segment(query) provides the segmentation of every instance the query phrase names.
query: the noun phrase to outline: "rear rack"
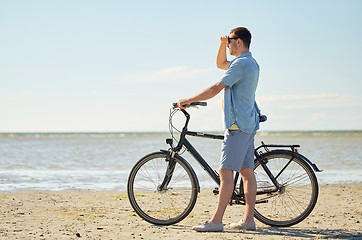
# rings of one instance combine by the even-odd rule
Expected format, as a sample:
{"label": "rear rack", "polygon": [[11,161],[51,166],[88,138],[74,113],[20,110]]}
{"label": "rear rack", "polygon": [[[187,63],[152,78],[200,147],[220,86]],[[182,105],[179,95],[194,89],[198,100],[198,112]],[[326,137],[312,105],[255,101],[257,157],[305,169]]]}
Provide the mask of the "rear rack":
{"label": "rear rack", "polygon": [[299,145],[286,145],[270,144],[265,144],[262,140],[261,144],[263,144],[254,150],[256,151],[260,149],[260,148],[264,148],[266,152],[269,152],[270,151],[269,148],[290,148],[293,152],[297,152],[296,148],[298,148],[301,146]]}

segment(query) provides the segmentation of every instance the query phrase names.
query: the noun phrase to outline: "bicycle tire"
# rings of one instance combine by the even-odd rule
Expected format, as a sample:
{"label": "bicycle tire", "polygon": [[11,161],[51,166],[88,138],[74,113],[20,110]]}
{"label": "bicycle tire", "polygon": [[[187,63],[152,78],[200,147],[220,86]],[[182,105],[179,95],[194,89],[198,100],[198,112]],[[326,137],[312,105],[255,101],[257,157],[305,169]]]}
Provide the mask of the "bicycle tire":
{"label": "bicycle tire", "polygon": [[132,207],[139,216],[148,222],[158,225],[170,225],[179,222],[189,215],[193,208],[197,199],[198,189],[197,178],[192,168],[183,158],[176,156],[174,158],[176,165],[170,182],[167,189],[162,191],[158,190],[158,186],[162,183],[168,166],[168,152],[156,152],[145,156],[138,161],[133,168],[130,173],[127,186],[128,197]]}
{"label": "bicycle tire", "polygon": [[[285,150],[274,150],[261,155],[261,159],[265,162],[267,166],[281,187],[279,191],[272,193],[257,195],[257,203],[255,207],[255,218],[267,225],[279,227],[286,227],[294,225],[304,220],[312,211],[316,204],[318,197],[318,183],[314,172],[300,154]],[[263,191],[272,189],[276,189],[274,185],[259,162],[255,159],[255,168],[254,170],[257,182],[258,191]],[[278,175],[284,167],[286,167],[280,175]],[[290,164],[286,166],[287,162]]]}

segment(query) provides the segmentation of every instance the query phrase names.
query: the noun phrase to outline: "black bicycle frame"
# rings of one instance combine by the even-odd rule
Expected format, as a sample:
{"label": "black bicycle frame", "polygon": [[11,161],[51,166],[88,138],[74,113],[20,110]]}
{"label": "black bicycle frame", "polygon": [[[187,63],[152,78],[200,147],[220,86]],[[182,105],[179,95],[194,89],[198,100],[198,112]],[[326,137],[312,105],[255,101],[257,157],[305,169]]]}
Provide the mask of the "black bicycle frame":
{"label": "black bicycle frame", "polygon": [[[186,138],[186,135],[205,138],[222,140],[225,136],[219,135],[207,134],[199,132],[186,131],[183,135],[182,139],[182,143],[189,152],[202,167],[215,182],[219,187],[220,183],[220,177],[217,171],[211,168],[210,166],[204,159],[191,144]],[[281,187],[277,181],[278,176],[283,172],[292,160],[293,158],[286,165],[275,178],[262,159],[261,155],[256,151],[262,147],[266,149],[269,147],[274,147],[291,148],[293,153],[295,152],[294,149],[300,145],[265,145],[263,142],[262,145],[255,150],[254,154],[256,158],[256,161],[258,161],[276,188],[271,188],[263,190],[257,191],[257,195],[279,192],[278,191]],[[235,188],[237,184],[239,173],[237,172],[234,179],[234,191],[231,200],[239,201],[239,205],[240,204],[244,204],[243,200],[244,194],[240,188],[240,193],[238,194],[235,193]],[[267,200],[260,200],[255,203],[262,203]],[[218,193],[218,190],[215,190],[214,193]]]}
{"label": "black bicycle frame", "polygon": [[[220,185],[220,178],[218,173],[209,166],[209,165],[197,151],[185,137],[183,144],[190,153],[199,163],[203,168],[218,185]],[[189,135],[188,133],[185,134]]]}
{"label": "black bicycle frame", "polygon": [[[163,182],[160,186],[160,189],[164,189],[168,184],[169,181],[172,176],[174,165],[174,161],[172,161],[174,154],[180,152],[183,146],[186,148],[195,159],[216,183],[218,185],[220,185],[220,178],[218,172],[211,168],[207,162],[204,159],[191,144],[186,138],[186,135],[205,138],[223,140],[224,136],[220,135],[206,134],[205,133],[188,131],[187,128],[190,119],[190,115],[184,110],[181,110],[184,114],[186,118],[185,124],[181,133],[179,142],[177,146],[175,147],[172,146],[172,138],[165,141],[171,145],[171,151],[169,165],[165,178]],[[254,155],[276,188],[273,189],[265,190],[257,192],[257,195],[261,194],[277,192],[279,190],[280,186],[277,181],[277,179],[279,176],[286,168],[292,160],[293,158],[286,165],[275,178],[258,152],[259,148],[264,148],[267,153],[269,148],[276,148],[274,147],[283,148],[290,148],[293,154],[298,154],[295,149],[300,145],[265,145],[262,141],[262,145],[255,149]],[[304,158],[314,169],[316,171],[320,171],[317,166],[301,155],[298,155]],[[236,173],[234,180],[234,189],[237,184],[239,173]],[[241,195],[237,195],[233,194],[234,199],[239,197],[244,193],[240,193]]]}
{"label": "black bicycle frame", "polygon": [[[195,159],[216,183],[218,185],[220,185],[220,178],[218,173],[213,169],[210,166],[204,159],[191,144],[186,138],[186,135],[205,138],[223,140],[225,136],[219,135],[207,134],[205,133],[188,131],[187,129],[190,118],[190,116],[187,111],[182,109],[182,111],[186,118],[185,124],[180,135],[180,139],[176,147],[172,147],[172,140],[166,140],[171,146],[172,154],[178,153],[184,145],[186,148]],[[274,177],[266,166],[261,160],[259,154],[255,151],[256,158],[260,163],[278,190],[278,184]],[[169,156],[171,157],[168,170],[165,177],[164,181],[161,185],[161,189],[168,185],[169,180],[172,175],[172,170],[170,168],[172,168],[174,164],[172,160],[171,160],[173,156]],[[238,179],[238,174],[237,172],[234,180],[235,186]],[[170,175],[170,169],[171,171],[171,175]],[[265,191],[262,192],[265,193]]]}

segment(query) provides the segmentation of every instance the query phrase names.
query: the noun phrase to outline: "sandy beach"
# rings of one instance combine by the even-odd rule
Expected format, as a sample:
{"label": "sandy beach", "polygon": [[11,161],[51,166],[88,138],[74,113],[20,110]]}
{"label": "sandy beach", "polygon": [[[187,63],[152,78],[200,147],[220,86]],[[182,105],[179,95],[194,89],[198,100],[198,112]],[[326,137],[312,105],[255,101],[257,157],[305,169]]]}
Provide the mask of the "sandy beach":
{"label": "sandy beach", "polygon": [[126,192],[108,191],[75,190],[63,191],[26,191],[0,192],[0,239],[176,239],[299,239],[362,239],[362,183],[354,184],[324,185],[320,186],[320,193],[317,205],[311,215],[305,220],[297,225],[286,228],[275,228],[257,222],[257,230],[244,232],[228,228],[229,224],[238,220],[237,211],[242,215],[244,206],[229,206],[224,217],[225,232],[219,233],[198,233],[192,230],[191,227],[209,219],[213,212],[218,198],[212,194],[212,190],[203,189],[199,195],[195,208],[187,218],[176,225],[168,226],[155,226],[144,221],[134,212],[129,203]]}

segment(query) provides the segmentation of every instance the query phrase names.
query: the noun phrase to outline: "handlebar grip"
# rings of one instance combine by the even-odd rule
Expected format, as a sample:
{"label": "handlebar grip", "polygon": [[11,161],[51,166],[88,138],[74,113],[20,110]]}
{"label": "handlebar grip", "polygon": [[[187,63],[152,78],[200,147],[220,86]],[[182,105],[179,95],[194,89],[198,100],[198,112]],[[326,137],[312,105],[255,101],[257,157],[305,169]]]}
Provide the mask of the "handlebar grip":
{"label": "handlebar grip", "polygon": [[[195,106],[207,106],[207,102],[195,102],[185,105],[183,105],[187,108]],[[173,106],[176,107],[177,107],[177,103],[173,103]]]}
{"label": "handlebar grip", "polygon": [[193,102],[195,103],[191,103],[190,106],[207,106],[207,102]]}

